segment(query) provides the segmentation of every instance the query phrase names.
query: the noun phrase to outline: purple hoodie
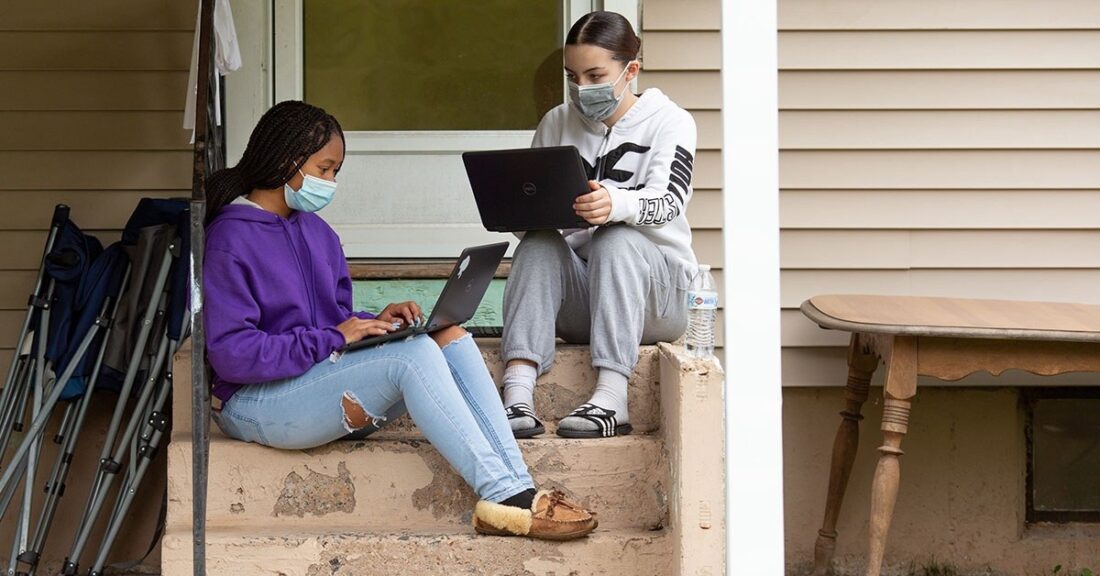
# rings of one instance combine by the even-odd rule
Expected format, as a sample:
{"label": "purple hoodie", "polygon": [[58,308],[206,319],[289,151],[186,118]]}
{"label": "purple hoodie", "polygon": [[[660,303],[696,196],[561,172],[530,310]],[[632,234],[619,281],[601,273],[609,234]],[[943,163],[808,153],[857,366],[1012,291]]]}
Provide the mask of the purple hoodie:
{"label": "purple hoodie", "polygon": [[262,383],[301,375],[346,343],[336,326],[350,317],[373,318],[368,312],[354,313],[352,307],[352,284],[338,235],[318,215],[295,211],[288,218],[251,206],[232,204],[224,207],[207,229],[204,268],[204,297],[207,358],[214,371],[213,394],[226,402],[243,384]]}

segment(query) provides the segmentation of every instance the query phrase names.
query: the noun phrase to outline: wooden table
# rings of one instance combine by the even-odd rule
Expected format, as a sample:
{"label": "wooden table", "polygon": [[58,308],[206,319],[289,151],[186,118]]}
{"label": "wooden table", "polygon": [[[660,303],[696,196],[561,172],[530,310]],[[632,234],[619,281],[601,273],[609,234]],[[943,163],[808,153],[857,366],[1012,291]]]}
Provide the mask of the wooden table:
{"label": "wooden table", "polygon": [[821,295],[803,302],[800,310],[820,327],[851,332],[844,409],[833,447],[825,515],[815,546],[814,576],[827,576],[835,550],[836,525],[858,444],[861,409],[867,399],[872,375],[881,362],[886,366],[882,426],[884,439],[872,484],[867,576],[879,576],[899,485],[901,444],[909,425],[911,402],[916,395],[918,375],[953,381],[983,370],[996,376],[1008,369],[1018,369],[1040,375],[1053,375],[1074,372],[1100,372],[1100,307],[1082,304],[858,295]]}

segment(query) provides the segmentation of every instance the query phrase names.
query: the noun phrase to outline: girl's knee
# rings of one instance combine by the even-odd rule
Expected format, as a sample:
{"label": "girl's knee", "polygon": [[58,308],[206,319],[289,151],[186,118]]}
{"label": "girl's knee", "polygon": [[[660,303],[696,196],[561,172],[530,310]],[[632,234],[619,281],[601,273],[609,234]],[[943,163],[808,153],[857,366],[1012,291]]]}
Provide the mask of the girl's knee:
{"label": "girl's knee", "polygon": [[402,348],[397,352],[404,365],[405,374],[411,369],[419,373],[425,370],[429,373],[435,370],[447,370],[446,358],[442,352],[442,344],[438,343],[436,334],[450,330],[445,329],[434,333],[415,337],[403,343]]}
{"label": "girl's knee", "polygon": [[456,325],[434,332],[430,334],[431,339],[437,344],[440,349],[444,348],[449,344],[460,339],[469,333],[461,327]]}
{"label": "girl's knee", "polygon": [[597,275],[602,273],[618,275],[623,274],[648,274],[646,267],[638,265],[646,262],[642,248],[645,243],[651,243],[641,233],[627,226],[620,225],[599,229],[594,236],[589,256],[590,274]]}
{"label": "girl's knee", "polygon": [[516,249],[514,256],[514,260],[519,259],[523,254],[533,253],[545,255],[552,254],[569,249],[560,233],[555,230],[539,230],[527,232]]}
{"label": "girl's knee", "polygon": [[438,354],[439,348],[435,341],[435,333],[424,336],[419,336],[412,338],[404,343],[408,348],[406,355],[410,361],[417,362],[423,361],[424,358]]}
{"label": "girl's knee", "polygon": [[594,254],[598,251],[602,253],[613,252],[617,252],[627,249],[633,249],[636,242],[643,241],[648,241],[640,232],[628,226],[622,225],[600,227],[595,233],[592,240]]}

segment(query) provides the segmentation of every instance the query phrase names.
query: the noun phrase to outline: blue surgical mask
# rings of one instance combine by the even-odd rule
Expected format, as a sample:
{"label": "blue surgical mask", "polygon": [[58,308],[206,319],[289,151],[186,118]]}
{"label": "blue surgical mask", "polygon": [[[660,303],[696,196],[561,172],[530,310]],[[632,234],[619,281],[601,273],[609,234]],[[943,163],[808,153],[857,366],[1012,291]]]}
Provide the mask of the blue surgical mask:
{"label": "blue surgical mask", "polygon": [[570,100],[580,113],[591,120],[597,122],[603,121],[614,114],[626,93],[626,87],[616,98],[614,88],[625,75],[629,67],[629,62],[627,66],[615,81],[607,83],[581,86],[571,81],[568,84]]}
{"label": "blue surgical mask", "polygon": [[295,191],[288,183],[284,184],[284,195],[287,204],[291,209],[306,212],[316,212],[322,209],[332,201],[337,188],[338,183],[302,173],[299,168],[299,172],[303,177],[303,182],[299,190]]}

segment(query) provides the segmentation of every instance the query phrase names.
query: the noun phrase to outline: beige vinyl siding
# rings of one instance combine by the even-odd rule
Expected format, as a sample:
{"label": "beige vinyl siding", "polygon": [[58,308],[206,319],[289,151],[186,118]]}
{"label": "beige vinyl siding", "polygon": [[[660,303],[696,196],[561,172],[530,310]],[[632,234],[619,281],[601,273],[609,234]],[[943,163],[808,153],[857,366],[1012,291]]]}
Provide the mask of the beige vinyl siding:
{"label": "beige vinyl siding", "polygon": [[181,62],[189,62],[193,37],[192,31],[117,31],[6,31],[0,39],[0,68],[7,70],[43,71],[50,70],[75,71],[80,70],[103,71],[161,71],[178,69]]}
{"label": "beige vinyl siding", "polygon": [[642,27],[644,31],[675,31],[696,32],[711,31],[716,32],[720,31],[721,13],[721,2],[713,0],[642,0],[640,4],[643,12]]}
{"label": "beige vinyl siding", "polygon": [[[694,194],[687,208],[687,215],[693,231],[693,247],[700,262],[712,265],[720,288],[723,284],[722,218],[722,184],[721,147],[722,143],[720,71],[721,67],[720,0],[645,0],[641,5],[642,51],[643,69],[639,82],[640,88],[657,87],[694,116],[698,132],[697,150],[693,179]],[[723,341],[719,330],[719,344]]]}
{"label": "beige vinyl siding", "polygon": [[[191,146],[181,124],[196,8],[195,0],[107,0],[92,2],[45,0],[33,2],[9,2],[0,18],[0,122],[0,290],[0,369],[6,374],[26,311],[27,296],[33,287],[54,206],[59,203],[69,204],[73,221],[108,244],[118,240],[120,231],[141,196],[190,196]],[[93,401],[82,444],[89,448],[78,452],[67,486],[76,498],[88,492],[113,400]],[[157,505],[135,506],[124,526],[109,562],[141,557],[155,526]],[[42,564],[58,566],[69,548],[63,532],[78,521],[79,502],[62,499]],[[155,463],[137,495],[138,503],[158,502],[164,485],[164,459]],[[14,515],[0,525],[0,539],[10,541]],[[158,566],[158,550],[143,565]],[[99,542],[100,534],[93,533],[92,542]]]}
{"label": "beige vinyl siding", "polygon": [[853,110],[840,115],[834,111],[784,110],[780,133],[785,150],[840,150],[873,148],[878,150],[907,149],[965,150],[970,149],[994,150],[1031,149],[1070,149],[1093,148],[1100,146],[1100,110]]}
{"label": "beige vinyl siding", "polygon": [[976,0],[969,2],[933,0],[916,4],[867,0],[780,0],[779,62],[782,288],[781,301],[784,383],[789,386],[842,386],[845,335],[818,329],[797,311],[802,301],[816,294],[844,292],[1100,302],[1100,79],[1100,4],[1089,0]]}
{"label": "beige vinyl siding", "polygon": [[0,109],[11,111],[82,111],[93,113],[108,111],[171,111],[181,109],[187,78],[187,71],[61,71],[57,70],[43,71],[0,71],[0,86],[20,86],[19,90],[0,90]]}
{"label": "beige vinyl siding", "polygon": [[816,30],[860,31],[865,30],[1064,30],[1100,29],[1100,5],[1093,0],[969,0],[965,3],[954,0],[922,0],[919,4],[895,0],[845,0],[841,2],[824,0],[778,0],[779,31]]}
{"label": "beige vinyl siding", "polygon": [[[40,0],[35,2],[21,3],[14,9],[9,7],[0,21],[0,32],[75,32],[80,31],[129,32],[184,32],[193,30],[196,16],[196,1],[148,0],[104,0],[92,3],[74,2],[67,0]],[[156,50],[157,46],[147,46],[144,48]],[[57,46],[56,50],[63,50],[64,46]]]}
{"label": "beige vinyl siding", "polygon": [[6,371],[26,308],[27,295],[32,288],[53,208],[58,202],[70,205],[74,222],[107,244],[116,241],[127,218],[141,196],[189,196],[191,155],[188,134],[181,128],[183,107],[195,17],[195,3],[164,0],[113,0],[91,3],[51,0],[11,5],[0,20],[0,96],[0,203],[0,338],[0,365]]}

